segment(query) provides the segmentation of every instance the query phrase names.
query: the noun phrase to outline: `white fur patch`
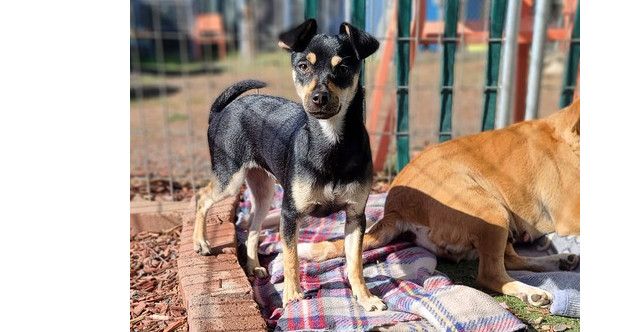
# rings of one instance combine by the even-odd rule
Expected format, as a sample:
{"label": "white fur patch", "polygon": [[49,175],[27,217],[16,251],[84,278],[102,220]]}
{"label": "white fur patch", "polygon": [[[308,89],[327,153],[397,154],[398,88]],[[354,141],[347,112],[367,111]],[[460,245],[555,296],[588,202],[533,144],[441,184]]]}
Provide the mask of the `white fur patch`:
{"label": "white fur patch", "polygon": [[342,105],[342,109],[338,114],[328,119],[322,119],[318,120],[321,127],[323,133],[329,142],[333,144],[337,143],[340,141],[343,130],[344,124],[345,110]]}

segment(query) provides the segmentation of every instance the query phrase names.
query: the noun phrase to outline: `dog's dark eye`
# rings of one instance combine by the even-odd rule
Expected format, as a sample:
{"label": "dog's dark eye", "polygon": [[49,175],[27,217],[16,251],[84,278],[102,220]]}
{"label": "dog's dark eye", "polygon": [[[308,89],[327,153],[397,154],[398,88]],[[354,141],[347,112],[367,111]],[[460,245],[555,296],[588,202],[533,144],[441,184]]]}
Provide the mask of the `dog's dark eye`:
{"label": "dog's dark eye", "polygon": [[336,70],[337,74],[341,75],[345,75],[349,73],[350,69],[348,67],[344,66],[338,66]]}
{"label": "dog's dark eye", "polygon": [[302,72],[304,72],[308,71],[309,68],[307,64],[305,63],[301,63],[297,65],[298,70]]}

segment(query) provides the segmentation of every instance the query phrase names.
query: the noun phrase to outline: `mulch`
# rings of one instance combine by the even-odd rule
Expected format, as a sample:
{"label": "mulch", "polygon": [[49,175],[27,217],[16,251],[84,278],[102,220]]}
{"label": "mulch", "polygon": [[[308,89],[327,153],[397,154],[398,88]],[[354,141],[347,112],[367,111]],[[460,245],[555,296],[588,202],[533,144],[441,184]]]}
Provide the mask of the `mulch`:
{"label": "mulch", "polygon": [[148,232],[142,232],[130,237],[130,331],[159,332],[188,331],[186,310],[181,297],[179,287],[177,269],[178,250],[180,242],[181,226],[158,233]]}

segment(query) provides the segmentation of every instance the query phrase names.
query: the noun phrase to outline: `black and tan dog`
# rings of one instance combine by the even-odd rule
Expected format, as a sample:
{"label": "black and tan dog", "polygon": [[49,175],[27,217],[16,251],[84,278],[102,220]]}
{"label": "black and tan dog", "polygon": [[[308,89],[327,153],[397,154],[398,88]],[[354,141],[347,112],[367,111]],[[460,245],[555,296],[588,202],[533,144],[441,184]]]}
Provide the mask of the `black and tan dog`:
{"label": "black and tan dog", "polygon": [[[530,242],[547,233],[555,231],[560,235],[580,235],[580,103],[579,98],[571,105],[544,119],[523,122],[504,128],[458,138],[426,149],[410,162],[395,178],[387,194],[384,216],[364,237],[363,250],[384,246],[404,232],[415,233],[417,244],[430,250],[439,256],[458,261],[465,259],[479,259],[477,283],[497,292],[518,297],[533,306],[549,306],[554,296],[546,291],[520,282],[510,277],[506,270],[556,271],[576,269],[580,257],[573,254],[561,254],[539,257],[518,256],[513,247],[514,242]],[[342,241],[302,245],[299,249],[301,257],[318,260],[341,256],[344,248]]]}
{"label": "black and tan dog", "polygon": [[205,231],[205,215],[214,203],[238,192],[245,179],[253,197],[252,217],[248,236],[246,274],[264,278],[268,273],[259,263],[257,252],[260,229],[271,203],[274,192],[274,181],[278,180],[284,190],[280,225],[284,260],[284,277],[283,304],[303,297],[299,281],[299,265],[297,251],[298,223],[306,216],[323,217],[342,210],[346,211],[346,258],[352,293],[366,310],[385,309],[385,304],[378,298],[370,294],[363,278],[361,255],[362,237],[365,231],[365,207],[372,181],[372,162],[368,135],[364,125],[362,112],[364,93],[359,81],[362,60],[376,51],[379,45],[378,41],[368,34],[347,23],[341,24],[339,35],[331,36],[316,34],[317,24],[315,20],[310,20],[281,35],[279,46],[290,51],[293,77],[302,105],[283,98],[264,95],[249,95],[236,99],[241,94],[251,89],[265,87],[264,83],[257,81],[242,81],[228,88],[212,105],[209,118],[208,138],[211,157],[212,175],[210,184],[198,193],[197,211],[193,239],[195,250],[204,255],[211,254]]}

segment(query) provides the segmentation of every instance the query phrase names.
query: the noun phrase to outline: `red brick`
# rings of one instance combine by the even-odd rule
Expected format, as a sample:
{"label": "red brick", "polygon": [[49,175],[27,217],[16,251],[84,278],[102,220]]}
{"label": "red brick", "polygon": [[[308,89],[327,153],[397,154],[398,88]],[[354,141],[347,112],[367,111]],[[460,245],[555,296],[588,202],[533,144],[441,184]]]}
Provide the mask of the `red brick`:
{"label": "red brick", "polygon": [[188,313],[188,321],[189,331],[267,331],[266,325],[253,298],[253,290],[242,269],[235,254],[237,245],[234,225],[236,202],[236,197],[220,202],[210,209],[207,220],[207,234],[212,248],[213,256],[203,256],[193,251],[192,240],[195,206],[192,201],[187,212],[183,213],[183,228],[181,234],[181,243],[178,262],[180,290]]}
{"label": "red brick", "polygon": [[132,201],[130,204],[130,235],[132,236],[142,231],[147,231],[156,232],[182,225],[182,218],[183,214],[188,208],[189,204],[180,202],[163,202],[141,201]]}

